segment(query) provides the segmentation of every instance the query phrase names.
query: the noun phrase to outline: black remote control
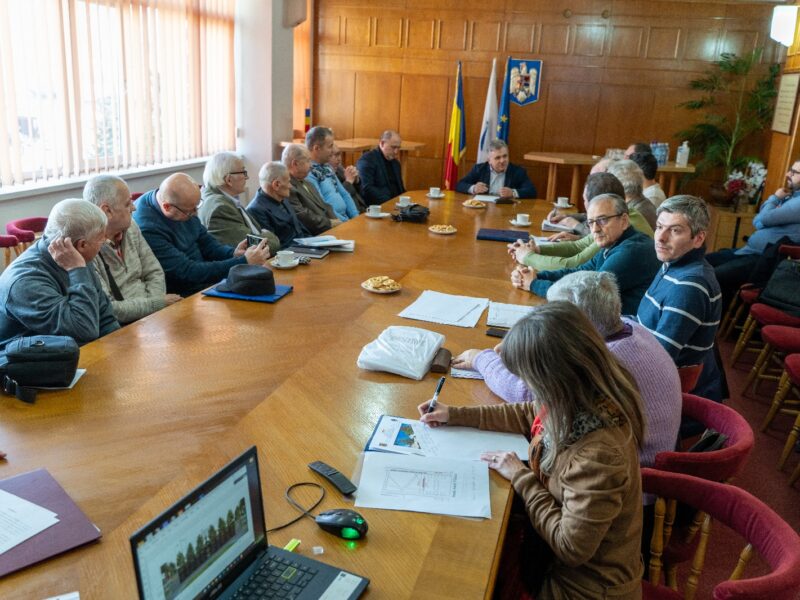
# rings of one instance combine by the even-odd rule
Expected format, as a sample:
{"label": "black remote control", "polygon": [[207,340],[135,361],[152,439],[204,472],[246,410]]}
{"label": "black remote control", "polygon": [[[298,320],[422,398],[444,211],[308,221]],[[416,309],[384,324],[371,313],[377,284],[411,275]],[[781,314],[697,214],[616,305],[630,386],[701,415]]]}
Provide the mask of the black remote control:
{"label": "black remote control", "polygon": [[343,495],[351,495],[357,488],[350,480],[337,470],[329,465],[321,461],[314,461],[307,466],[320,474],[336,487]]}

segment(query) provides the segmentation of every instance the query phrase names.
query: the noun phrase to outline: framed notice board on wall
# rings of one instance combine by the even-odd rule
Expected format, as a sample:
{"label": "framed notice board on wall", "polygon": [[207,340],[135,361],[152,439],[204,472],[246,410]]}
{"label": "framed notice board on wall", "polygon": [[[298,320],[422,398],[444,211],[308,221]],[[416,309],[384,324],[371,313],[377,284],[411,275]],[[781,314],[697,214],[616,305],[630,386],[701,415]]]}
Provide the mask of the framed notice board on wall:
{"label": "framed notice board on wall", "polygon": [[791,127],[798,90],[800,83],[800,73],[794,73],[792,74],[784,74],[781,78],[773,117],[772,130],[787,135],[791,133]]}

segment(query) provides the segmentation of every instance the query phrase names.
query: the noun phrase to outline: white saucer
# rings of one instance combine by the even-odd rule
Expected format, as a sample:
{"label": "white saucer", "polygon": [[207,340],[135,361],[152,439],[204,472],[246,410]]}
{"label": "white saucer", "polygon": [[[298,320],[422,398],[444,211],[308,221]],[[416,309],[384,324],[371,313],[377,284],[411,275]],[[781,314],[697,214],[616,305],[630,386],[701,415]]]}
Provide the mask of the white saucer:
{"label": "white saucer", "polygon": [[427,197],[431,199],[440,199],[445,197],[445,193],[441,193],[438,195],[434,195],[426,194],[426,198]]}
{"label": "white saucer", "polygon": [[386,212],[382,212],[376,215],[368,213],[364,213],[368,218],[381,219],[379,218],[384,218],[390,216],[390,213]]}
{"label": "white saucer", "polygon": [[575,207],[573,206],[575,205],[569,204],[566,206],[557,205],[559,204],[555,202],[553,203],[552,203],[554,207],[561,209],[567,209]]}
{"label": "white saucer", "polygon": [[293,259],[292,264],[285,266],[278,264],[277,258],[270,261],[270,265],[275,268],[283,270],[292,269],[298,266],[300,262],[298,258]]}
{"label": "white saucer", "polygon": [[513,219],[509,221],[512,225],[519,227],[529,227],[532,223],[533,222],[524,223],[520,223],[515,219]]}

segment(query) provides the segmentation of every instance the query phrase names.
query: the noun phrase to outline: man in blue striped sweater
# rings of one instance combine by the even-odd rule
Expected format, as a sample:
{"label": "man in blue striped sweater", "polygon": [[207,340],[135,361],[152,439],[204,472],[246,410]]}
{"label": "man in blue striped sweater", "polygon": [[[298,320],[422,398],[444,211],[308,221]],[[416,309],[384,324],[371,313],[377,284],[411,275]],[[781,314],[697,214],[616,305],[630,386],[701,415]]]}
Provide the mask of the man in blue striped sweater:
{"label": "man in blue striped sweater", "polygon": [[678,195],[668,199],[658,207],[654,239],[656,255],[663,264],[639,305],[637,316],[639,322],[653,334],[671,356],[678,367],[703,363],[703,370],[693,393],[719,402],[723,396],[723,379],[713,351],[714,341],[722,310],[720,288],[711,265],[706,261],[704,244],[709,223],[709,211],[703,199],[687,195]]}

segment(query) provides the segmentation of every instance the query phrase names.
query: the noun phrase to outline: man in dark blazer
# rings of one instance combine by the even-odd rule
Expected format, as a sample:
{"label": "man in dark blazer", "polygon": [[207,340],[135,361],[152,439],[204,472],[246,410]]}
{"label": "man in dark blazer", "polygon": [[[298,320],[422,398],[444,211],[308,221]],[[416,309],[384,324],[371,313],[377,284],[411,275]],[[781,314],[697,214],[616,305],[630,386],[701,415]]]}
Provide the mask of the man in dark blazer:
{"label": "man in dark blazer", "polygon": [[304,145],[296,144],[290,144],[283,151],[281,160],[289,172],[291,187],[289,201],[299,221],[315,236],[340,224],[331,207],[323,199],[314,186],[305,181],[311,167],[311,159],[309,151]]}
{"label": "man in dark blazer", "polygon": [[505,198],[531,199],[536,198],[536,190],[529,178],[525,169],[510,163],[508,147],[504,141],[495,138],[490,144],[489,158],[487,162],[476,164],[468,174],[457,183],[456,188],[458,192],[469,194],[489,194]]}
{"label": "man in dark blazer", "polygon": [[262,166],[259,172],[259,181],[261,186],[247,208],[247,212],[254,218],[261,227],[274,232],[279,238],[282,249],[291,246],[296,238],[309,237],[310,233],[298,219],[291,204],[288,200],[291,190],[289,171],[281,162],[270,162]]}
{"label": "man in dark blazer", "polygon": [[381,135],[378,147],[363,154],[357,162],[357,169],[361,179],[361,193],[368,205],[381,204],[405,192],[406,190],[402,180],[401,165],[397,158],[401,145],[400,135],[396,131],[388,130]]}

